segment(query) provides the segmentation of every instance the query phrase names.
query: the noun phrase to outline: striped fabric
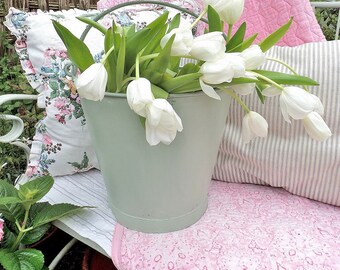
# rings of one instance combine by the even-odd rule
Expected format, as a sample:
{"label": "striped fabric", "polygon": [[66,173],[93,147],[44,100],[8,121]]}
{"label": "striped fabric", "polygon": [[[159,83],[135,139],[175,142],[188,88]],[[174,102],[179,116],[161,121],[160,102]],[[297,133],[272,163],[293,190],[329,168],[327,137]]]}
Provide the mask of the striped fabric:
{"label": "striped fabric", "polygon": [[[325,107],[325,113],[323,117],[334,135],[323,143],[312,140],[304,130],[301,121],[292,121],[292,125],[285,122],[281,114],[278,97],[267,98],[264,107],[255,95],[245,97],[244,100],[251,110],[257,111],[267,119],[269,126],[269,133],[266,139],[258,138],[247,144],[243,144],[241,136],[241,125],[244,114],[243,110],[234,102],[231,107],[213,176],[214,179],[230,182],[264,184],[276,187],[282,187],[292,193],[327,203],[340,206],[340,41],[311,43],[295,47],[275,47],[268,52],[267,56],[284,60],[293,67],[299,74],[311,77],[320,83],[320,87],[310,87],[311,92],[319,96]],[[284,72],[288,72],[286,68],[276,62],[268,61],[262,69]]]}

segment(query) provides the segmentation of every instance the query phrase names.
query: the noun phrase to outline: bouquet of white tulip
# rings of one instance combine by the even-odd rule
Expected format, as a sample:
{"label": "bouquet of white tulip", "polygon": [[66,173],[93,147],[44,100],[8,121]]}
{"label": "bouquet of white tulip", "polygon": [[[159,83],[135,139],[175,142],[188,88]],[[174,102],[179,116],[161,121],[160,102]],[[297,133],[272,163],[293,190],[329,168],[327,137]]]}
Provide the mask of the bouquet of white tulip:
{"label": "bouquet of white tulip", "polygon": [[[311,79],[297,74],[292,68],[280,61],[290,69],[293,74],[286,74],[258,69],[266,61],[279,61],[275,59],[267,59],[265,54],[289,29],[292,19],[257,45],[252,45],[257,34],[245,39],[246,24],[244,23],[232,34],[233,25],[241,16],[244,5],[244,0],[204,0],[205,8],[192,25],[181,21],[180,14],[176,15],[169,23],[167,12],[139,31],[133,26],[122,28],[113,22],[112,28],[106,29],[96,22],[85,18],[78,18],[105,34],[104,47],[105,53],[100,63],[95,63],[90,51],[82,40],[77,38],[62,25],[54,21],[53,25],[67,48],[70,59],[81,71],[80,77],[75,78],[77,91],[82,98],[98,101],[102,100],[106,91],[113,92],[126,93],[127,101],[131,109],[142,118],[145,126],[147,142],[152,146],[159,143],[170,144],[183,128],[180,116],[176,113],[167,99],[169,95],[202,91],[211,98],[220,99],[217,90],[224,91],[236,100],[244,109],[246,113],[243,122],[243,138],[246,143],[256,137],[266,137],[268,128],[266,120],[259,114],[250,110],[242,100],[240,96],[256,93],[263,103],[266,97],[279,95],[282,113],[285,120],[290,123],[290,118],[302,120],[308,134],[318,140],[324,140],[331,136],[331,132],[321,117],[324,108],[318,97],[308,92],[307,86],[318,84]],[[201,19],[208,24],[204,35],[193,37],[192,29]],[[138,1],[125,3],[120,6],[144,3],[167,5],[183,11],[183,8],[166,3],[154,1]],[[181,59],[190,59],[189,63],[181,65]],[[229,25],[227,33],[222,32],[225,24]]]}

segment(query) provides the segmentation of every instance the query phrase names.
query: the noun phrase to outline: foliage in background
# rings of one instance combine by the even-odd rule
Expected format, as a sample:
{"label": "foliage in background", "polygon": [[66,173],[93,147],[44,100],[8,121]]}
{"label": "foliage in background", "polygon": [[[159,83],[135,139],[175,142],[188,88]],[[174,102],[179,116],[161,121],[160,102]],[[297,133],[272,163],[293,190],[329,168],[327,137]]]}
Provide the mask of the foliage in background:
{"label": "foliage in background", "polygon": [[[28,83],[24,75],[17,55],[14,50],[14,47],[8,39],[8,37],[5,32],[0,32],[0,41],[2,39],[5,53],[4,56],[0,58],[0,95],[9,94],[34,94],[35,92]],[[25,122],[25,131],[22,138],[32,139],[35,133],[34,124],[43,116],[37,109],[35,101],[25,100],[27,101],[15,101],[6,103],[0,107],[0,114],[9,114],[18,116]],[[0,179],[10,181],[14,181],[17,177],[19,175],[24,172],[26,165],[26,158],[24,152],[16,146],[0,143],[0,168],[3,164],[7,164],[0,171]],[[7,121],[0,120],[0,134],[3,135],[11,129],[11,124]]]}

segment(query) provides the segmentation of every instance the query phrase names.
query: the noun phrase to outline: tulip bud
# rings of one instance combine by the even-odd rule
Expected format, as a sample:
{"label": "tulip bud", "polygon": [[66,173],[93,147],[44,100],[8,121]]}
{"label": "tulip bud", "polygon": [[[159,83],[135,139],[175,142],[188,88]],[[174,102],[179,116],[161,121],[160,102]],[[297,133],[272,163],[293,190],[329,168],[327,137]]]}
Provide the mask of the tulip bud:
{"label": "tulip bud", "polygon": [[164,99],[155,99],[152,103],[147,106],[147,112],[145,125],[146,129],[146,136],[147,142],[151,145],[156,145],[161,142],[167,145],[169,145],[175,138],[178,130],[180,132],[183,130],[182,121],[168,101]]}
{"label": "tulip bud", "polygon": [[144,78],[140,78],[130,82],[127,88],[127,101],[131,109],[139,115],[145,117],[146,117],[146,106],[154,101],[154,97],[151,90],[151,82]]}
{"label": "tulip bud", "polygon": [[193,42],[193,36],[190,27],[185,26],[185,27],[176,28],[172,30],[162,38],[160,44],[163,49],[171,37],[175,34],[175,38],[172,45],[171,51],[171,55],[174,56],[179,56],[188,55],[191,50]]}
{"label": "tulip bud", "polygon": [[222,57],[224,55],[225,51],[225,40],[222,32],[211,32],[206,34],[205,34],[198,37],[193,40],[192,48],[190,52],[190,55],[199,60],[206,61],[215,61]]}
{"label": "tulip bud", "polygon": [[76,80],[75,85],[80,96],[81,97],[86,99],[95,101],[102,100],[105,94],[106,87],[108,78],[108,75],[104,65],[101,63],[95,63],[85,70]]}
{"label": "tulip bud", "polygon": [[253,45],[248,48],[244,50],[241,54],[245,61],[245,69],[248,70],[254,70],[260,67],[264,62],[266,58],[265,59],[265,55],[262,51],[261,48],[257,45]]}
{"label": "tulip bud", "polygon": [[308,134],[314,139],[318,141],[323,141],[327,139],[332,135],[331,131],[320,115],[316,112],[312,112],[307,115],[307,117],[302,120],[304,126]]}
{"label": "tulip bud", "polygon": [[226,23],[230,25],[236,23],[234,22],[238,21],[242,14],[244,7],[244,0],[203,0],[205,6],[211,5],[217,12],[220,16],[222,20]]}
{"label": "tulip bud", "polygon": [[282,114],[285,120],[290,123],[289,115],[294,119],[302,119],[306,118],[308,114],[315,110],[316,106],[316,101],[315,97],[303,89],[298,87],[290,86],[292,87],[285,87],[282,92],[280,96],[280,105]]}
{"label": "tulip bud", "polygon": [[212,84],[219,84],[225,82],[230,82],[234,78],[241,77],[245,75],[244,59],[236,54],[230,53],[225,53],[221,58],[215,61],[211,62],[205,62],[201,67],[199,72],[203,74],[201,78],[205,83]]}
{"label": "tulip bud", "polygon": [[245,143],[249,143],[250,141],[256,137],[266,137],[268,132],[268,124],[266,120],[259,114],[253,111],[251,111],[245,115],[243,119],[242,126],[242,134],[243,140]]}

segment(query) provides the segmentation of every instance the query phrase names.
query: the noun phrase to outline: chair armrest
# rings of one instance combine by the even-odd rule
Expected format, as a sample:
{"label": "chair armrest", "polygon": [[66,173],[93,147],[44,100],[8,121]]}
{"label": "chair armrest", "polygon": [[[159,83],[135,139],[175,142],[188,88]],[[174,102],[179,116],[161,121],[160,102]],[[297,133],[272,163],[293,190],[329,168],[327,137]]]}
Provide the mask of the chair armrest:
{"label": "chair armrest", "polygon": [[[6,134],[2,136],[0,136],[0,142],[3,143],[10,143],[16,140],[22,133],[24,129],[24,125],[23,121],[19,117],[11,115],[0,115],[0,119],[13,121],[12,122],[12,129]],[[9,95],[4,95],[0,96],[0,106],[5,103],[9,101],[16,100],[37,100],[37,95],[14,94],[7,94]],[[23,147],[17,144],[18,143],[13,143],[15,144],[23,148]],[[27,148],[24,148],[24,149],[27,154]]]}

